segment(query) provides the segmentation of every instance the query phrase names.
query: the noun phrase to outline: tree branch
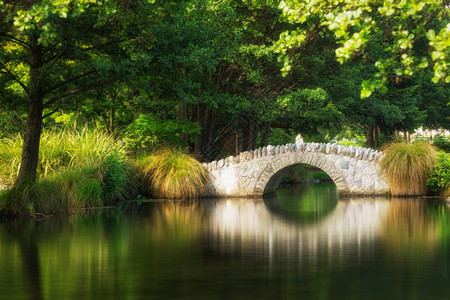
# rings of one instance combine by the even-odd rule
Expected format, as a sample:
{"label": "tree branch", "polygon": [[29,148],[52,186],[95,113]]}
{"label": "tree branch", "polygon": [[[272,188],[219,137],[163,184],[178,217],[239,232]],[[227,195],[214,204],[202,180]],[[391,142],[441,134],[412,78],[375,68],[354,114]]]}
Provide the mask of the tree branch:
{"label": "tree branch", "polygon": [[58,108],[56,108],[56,109],[44,115],[43,115],[42,119],[44,119],[54,114],[55,113],[60,109]]}
{"label": "tree branch", "polygon": [[28,95],[29,93],[29,91],[26,85],[17,78],[7,67],[4,63],[0,61],[0,65],[3,66],[3,67],[6,72],[2,72],[5,74],[9,74],[8,75],[13,78],[13,80],[17,82],[25,91]]}
{"label": "tree branch", "polygon": [[282,123],[274,121],[272,121],[270,126],[273,128],[288,129],[292,129],[292,124],[290,123]]}
{"label": "tree branch", "polygon": [[30,45],[23,41],[19,39],[14,37],[15,36],[11,36],[7,34],[0,34],[0,36],[3,36],[9,38],[9,39],[17,44],[26,48],[30,48]]}
{"label": "tree branch", "polygon": [[87,72],[71,78],[60,83],[44,91],[44,94],[46,94],[64,86],[65,85],[73,82],[79,79],[93,74],[97,72],[96,70],[91,70]]}
{"label": "tree branch", "polygon": [[130,37],[132,38],[120,39],[112,41],[102,44],[95,46],[88,47],[81,49],[84,51],[90,51],[94,49],[98,49],[107,46],[115,45],[126,41],[133,40],[134,38],[135,37]]}
{"label": "tree branch", "polygon": [[74,95],[89,89],[91,88],[98,87],[111,83],[115,82],[117,79],[111,79],[109,80],[96,82],[86,86],[67,91],[55,97],[54,97],[45,103],[44,104],[44,108],[47,108],[57,102],[57,101],[62,99],[68,96]]}
{"label": "tree branch", "polygon": [[57,55],[50,58],[44,61],[44,63],[46,63],[50,61],[52,61],[50,65],[51,66],[55,64],[62,56],[67,49],[68,47],[68,45],[64,46],[63,48]]}

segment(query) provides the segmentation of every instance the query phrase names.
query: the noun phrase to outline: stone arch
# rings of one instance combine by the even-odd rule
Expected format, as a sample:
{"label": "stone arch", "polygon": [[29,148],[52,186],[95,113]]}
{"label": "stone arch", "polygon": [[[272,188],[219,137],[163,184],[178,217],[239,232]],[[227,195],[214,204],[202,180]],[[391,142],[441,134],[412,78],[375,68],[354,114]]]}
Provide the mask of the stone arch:
{"label": "stone arch", "polygon": [[334,162],[330,160],[327,156],[321,153],[291,153],[271,162],[266,166],[257,179],[253,193],[256,195],[267,195],[275,193],[283,177],[290,168],[299,164],[307,164],[318,168],[325,172],[334,182],[340,194],[347,194],[350,190],[346,181],[345,176],[340,169],[335,166]]}
{"label": "stone arch", "polygon": [[261,196],[275,191],[279,181],[290,166],[302,163],[311,165],[319,168],[326,172],[335,183],[340,194],[367,195],[386,195],[389,191],[385,176],[381,172],[378,164],[383,153],[366,148],[341,146],[333,144],[301,143],[303,144],[289,144],[282,146],[268,146],[241,153],[237,156],[232,156],[203,165],[210,173],[212,181],[207,195],[214,196],[224,196],[228,197],[239,196]]}

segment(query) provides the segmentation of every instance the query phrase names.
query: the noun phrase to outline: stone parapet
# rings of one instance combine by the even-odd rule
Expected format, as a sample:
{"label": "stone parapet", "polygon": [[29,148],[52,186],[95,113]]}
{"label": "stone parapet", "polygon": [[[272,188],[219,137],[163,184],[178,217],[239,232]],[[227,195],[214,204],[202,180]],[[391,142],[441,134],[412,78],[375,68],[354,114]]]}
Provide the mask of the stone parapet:
{"label": "stone parapet", "polygon": [[212,180],[212,185],[210,189],[210,196],[259,196],[275,192],[281,179],[290,168],[297,164],[308,164],[320,168],[329,175],[336,185],[341,194],[366,195],[376,195],[387,194],[389,190],[386,179],[380,172],[379,161],[382,156],[382,152],[367,148],[342,146],[335,144],[306,143],[268,146],[245,152],[203,165],[210,173]]}

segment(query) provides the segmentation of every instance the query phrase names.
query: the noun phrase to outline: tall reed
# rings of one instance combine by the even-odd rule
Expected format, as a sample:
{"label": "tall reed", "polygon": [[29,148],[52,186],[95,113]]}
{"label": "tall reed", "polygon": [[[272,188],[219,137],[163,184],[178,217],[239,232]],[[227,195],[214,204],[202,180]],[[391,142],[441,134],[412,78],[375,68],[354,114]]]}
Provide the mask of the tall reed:
{"label": "tall reed", "polygon": [[[41,136],[38,169],[37,169],[39,177],[45,176],[55,172],[62,167],[74,167],[79,164],[89,160],[94,160],[106,157],[115,153],[125,154],[123,149],[119,147],[110,135],[102,131],[84,129],[80,131],[51,129],[49,130],[44,130]],[[23,137],[19,134],[11,138],[0,139],[0,169],[0,177],[8,178],[11,183],[16,178],[20,164],[23,141]]]}
{"label": "tall reed", "polygon": [[412,143],[404,141],[397,141],[386,146],[383,150],[383,157],[380,163],[381,169],[387,176],[392,195],[397,196],[412,196],[425,195],[427,191],[426,183],[428,175],[436,162],[437,156],[436,148],[427,141],[417,141]]}
{"label": "tall reed", "polygon": [[[115,143],[114,139],[105,133],[85,130],[79,132],[50,130],[43,133],[41,141],[40,155],[38,171],[39,179],[36,183],[25,183],[20,186],[14,186],[0,195],[1,205],[7,214],[16,215],[24,215],[36,213],[52,214],[61,213],[68,213],[75,210],[112,204],[125,198],[125,189],[127,182],[127,164],[124,150]],[[15,178],[20,161],[21,137],[0,140],[0,146],[7,145],[0,155],[0,177],[8,177],[11,181]]]}
{"label": "tall reed", "polygon": [[192,156],[178,149],[172,149],[166,148],[157,151],[151,155],[141,159],[138,163],[146,177],[148,183],[151,187],[152,191],[154,197],[159,198],[177,199],[186,198],[197,198],[204,195],[209,183],[209,174],[197,160]]}

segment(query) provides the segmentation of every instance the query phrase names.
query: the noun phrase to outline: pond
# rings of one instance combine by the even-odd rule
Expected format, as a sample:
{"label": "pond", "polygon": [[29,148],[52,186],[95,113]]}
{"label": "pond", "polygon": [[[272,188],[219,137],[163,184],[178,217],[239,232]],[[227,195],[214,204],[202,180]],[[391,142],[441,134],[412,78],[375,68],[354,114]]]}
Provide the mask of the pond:
{"label": "pond", "polygon": [[127,203],[116,209],[105,210],[84,215],[33,221],[11,221],[0,224],[0,299],[383,299],[444,299],[450,291],[450,209],[440,201],[427,199],[350,198],[339,199],[334,184],[326,183],[280,189],[275,197],[260,199],[223,199],[192,201],[160,201]]}

